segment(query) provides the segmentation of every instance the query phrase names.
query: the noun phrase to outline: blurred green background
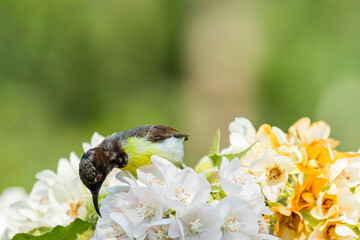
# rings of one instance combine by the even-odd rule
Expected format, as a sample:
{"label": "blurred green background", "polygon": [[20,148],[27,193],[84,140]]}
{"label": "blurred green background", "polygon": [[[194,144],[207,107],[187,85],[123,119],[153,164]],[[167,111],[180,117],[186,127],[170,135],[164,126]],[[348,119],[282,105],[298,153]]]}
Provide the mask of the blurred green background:
{"label": "blurred green background", "polygon": [[191,166],[207,152],[216,129],[220,127],[222,131],[222,147],[228,146],[228,124],[237,116],[244,116],[250,119],[256,127],[265,122],[279,127],[285,130],[300,117],[308,116],[314,120],[325,120],[332,128],[332,136],[342,142],[339,149],[346,151],[357,151],[360,146],[360,27],[360,2],[355,0],[243,1],[188,0],[178,1],[161,0],[155,1],[136,0],[80,1],[64,0],[42,1],[12,1],[0,0],[0,182],[0,191],[8,186],[20,185],[29,190],[35,181],[36,172],[46,169],[56,169],[59,157],[69,157],[70,150],[82,155],[81,143],[89,141],[94,131],[106,135],[140,125],[149,124],[159,124],[170,125],[192,136],[185,146],[185,161]]}

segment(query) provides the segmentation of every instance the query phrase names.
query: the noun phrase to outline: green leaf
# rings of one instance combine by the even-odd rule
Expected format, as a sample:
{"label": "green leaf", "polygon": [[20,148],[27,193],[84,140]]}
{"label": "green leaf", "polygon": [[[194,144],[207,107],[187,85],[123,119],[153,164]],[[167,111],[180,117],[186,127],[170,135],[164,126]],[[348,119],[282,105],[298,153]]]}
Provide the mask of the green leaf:
{"label": "green leaf", "polygon": [[209,156],[213,162],[214,166],[216,166],[220,167],[223,156],[224,157],[228,158],[229,160],[230,161],[237,157],[237,158],[241,159],[255,144],[256,142],[249,147],[245,150],[239,153],[233,154],[225,154],[221,155],[215,154]]}
{"label": "green leaf", "polygon": [[220,129],[217,129],[216,132],[215,136],[213,140],[213,142],[208,155],[210,156],[212,155],[219,154],[220,148]]}
{"label": "green leaf", "polygon": [[27,239],[33,240],[31,239],[40,240],[76,240],[78,236],[78,234],[82,234],[84,232],[89,228],[90,224],[91,223],[89,223],[78,218],[77,218],[69,225],[65,227],[59,225],[55,227],[52,231],[39,236],[35,236],[31,234],[23,233],[16,234],[13,239],[14,240],[29,240]]}
{"label": "green leaf", "polygon": [[54,228],[48,227],[41,227],[34,229],[29,232],[31,234],[35,236],[43,235],[44,234],[51,231]]}

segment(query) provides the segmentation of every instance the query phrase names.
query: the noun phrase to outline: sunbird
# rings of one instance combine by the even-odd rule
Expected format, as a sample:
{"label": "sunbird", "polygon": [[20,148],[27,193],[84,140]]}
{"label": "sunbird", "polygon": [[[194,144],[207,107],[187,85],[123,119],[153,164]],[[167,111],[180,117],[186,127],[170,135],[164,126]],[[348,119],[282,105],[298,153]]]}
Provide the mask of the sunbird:
{"label": "sunbird", "polygon": [[99,216],[101,217],[98,204],[98,197],[101,186],[107,176],[113,168],[118,168],[129,171],[133,174],[136,174],[136,169],[141,166],[151,164],[151,156],[156,155],[168,160],[180,168],[183,164],[183,141],[188,139],[189,136],[173,128],[160,125],[146,125],[119,132],[107,137],[98,145],[84,153],[79,165],[79,175],[81,180],[84,184],[91,192],[94,206]]}

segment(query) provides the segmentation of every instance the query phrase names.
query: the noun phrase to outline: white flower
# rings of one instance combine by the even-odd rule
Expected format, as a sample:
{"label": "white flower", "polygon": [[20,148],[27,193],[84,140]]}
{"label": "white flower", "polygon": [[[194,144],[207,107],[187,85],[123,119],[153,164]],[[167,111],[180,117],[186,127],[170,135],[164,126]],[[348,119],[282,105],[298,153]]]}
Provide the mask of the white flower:
{"label": "white flower", "polygon": [[28,197],[18,202],[14,203],[11,207],[12,214],[9,217],[13,227],[18,232],[29,232],[35,228],[44,227],[54,227],[57,225],[67,225],[75,219],[81,212],[81,217],[86,218],[89,214],[85,205],[91,201],[91,195],[84,187],[78,175],[78,167],[80,160],[75,153],[70,153],[70,161],[63,158],[59,160],[58,168],[56,173],[50,170],[45,170],[36,174],[37,181],[34,185]]}
{"label": "white flower", "polygon": [[90,194],[84,191],[84,187],[78,175],[78,165],[80,160],[75,153],[70,153],[70,161],[64,158],[60,159],[57,170],[57,174],[49,170],[45,170],[37,174],[36,176],[39,180],[35,184],[30,194],[30,204],[36,209],[44,213],[47,219],[51,219],[55,225],[64,225],[68,224],[78,216],[78,209],[85,204],[86,198],[90,198]]}
{"label": "white flower", "polygon": [[148,239],[151,240],[162,240],[175,239],[179,239],[180,235],[180,233],[179,224],[176,223],[176,219],[171,215],[170,214],[170,218],[164,219],[152,224],[151,226],[148,230]]}
{"label": "white flower", "polygon": [[[96,229],[94,233],[94,238],[93,236],[92,240],[129,240],[134,238],[129,238],[128,236],[123,229],[121,225],[120,225],[115,221],[111,218],[109,217],[107,218],[99,218],[99,219],[97,223]],[[105,216],[103,212],[102,210],[102,215]]]}
{"label": "white flower", "polygon": [[289,134],[297,139],[299,139],[301,143],[305,146],[311,143],[312,141],[322,139],[328,139],[328,138],[330,134],[330,129],[329,125],[322,121],[314,122],[316,123],[311,124],[311,120],[308,118],[302,118],[299,120],[293,125],[289,128]]}
{"label": "white flower", "polygon": [[[358,202],[360,202],[360,186],[358,186],[355,188],[354,195]],[[360,212],[360,209],[359,210]]]}
{"label": "white flower", "polygon": [[125,197],[119,200],[119,204],[122,211],[126,217],[130,220],[134,227],[133,235],[137,238],[141,238],[141,236],[146,236],[146,232],[149,227],[154,223],[161,220],[163,216],[163,214],[167,209],[163,203],[159,199],[155,198],[149,190],[145,187],[137,187],[131,189]]}
{"label": "white flower", "polygon": [[138,169],[138,174],[139,180],[148,186],[151,190],[157,194],[159,199],[162,199],[169,208],[178,211],[182,211],[188,207],[201,202],[206,202],[210,195],[211,186],[202,174],[197,174],[193,169],[189,168],[184,169],[179,172],[173,164],[166,160],[156,156],[152,156],[152,161],[155,165],[145,166]]}
{"label": "white flower", "polygon": [[233,196],[229,196],[221,200],[217,206],[220,212],[222,239],[226,240],[235,239],[233,240],[240,239],[251,239],[259,234],[259,230],[258,219],[257,215],[251,210],[247,206],[247,202],[237,197]]}
{"label": "white flower", "polygon": [[220,169],[220,182],[221,186],[225,193],[229,196],[235,195],[247,201],[250,208],[254,210],[258,214],[265,206],[265,200],[260,187],[255,179],[255,177],[246,170],[242,168],[238,159],[239,158],[234,158],[229,164],[229,160],[225,157],[223,157]]}
{"label": "white flower", "polygon": [[244,118],[236,118],[234,122],[230,123],[229,127],[230,133],[230,146],[227,148],[222,150],[221,154],[239,153],[251,147],[251,149],[241,158],[241,163],[246,166],[252,162],[252,160],[256,158],[267,149],[272,149],[276,151],[282,155],[288,155],[292,154],[295,150],[294,145],[294,138],[290,138],[280,129],[276,127],[271,127],[270,125],[266,124],[261,125],[257,132],[248,119]]}
{"label": "white flower", "polygon": [[230,136],[230,147],[227,148],[222,151],[222,154],[233,153],[238,153],[243,151],[249,147],[254,143],[256,142],[256,131],[255,129],[249,120],[245,118],[235,118],[235,121],[231,122],[229,126]]}
{"label": "white flower", "polygon": [[119,199],[123,198],[127,195],[125,187],[120,187],[117,189],[119,193],[111,195],[104,199],[103,204],[102,202],[101,208],[102,218],[98,219],[96,227],[94,234],[94,238],[91,240],[101,240],[105,239],[110,240],[127,240],[134,239],[132,232],[133,232],[133,227],[129,219],[127,219],[125,215],[121,212],[121,205]]}
{"label": "white flower", "polygon": [[221,235],[220,228],[220,224],[219,211],[217,208],[205,203],[201,203],[185,210],[182,214],[178,214],[176,218],[177,222],[180,232],[180,239],[193,240],[206,240],[210,239],[215,240],[220,239]]}
{"label": "white flower", "polygon": [[4,189],[0,197],[0,238],[1,240],[10,239],[16,232],[12,231],[8,228],[9,224],[9,220],[8,217],[10,213],[10,205],[27,197],[25,190],[19,187],[14,187],[10,188]]}
{"label": "white flower", "polygon": [[49,194],[49,186],[57,182],[57,178],[56,174],[52,171],[48,170],[44,170],[36,175],[39,180],[35,183],[29,196],[11,205],[11,209],[12,213],[8,216],[12,226],[18,229],[18,232],[28,232],[33,229],[44,226],[49,227],[53,227],[57,225],[57,223],[67,217],[65,212],[60,208],[55,207],[52,203],[55,200]]}
{"label": "white flower", "polygon": [[141,167],[137,169],[137,175],[140,182],[145,185],[148,186],[149,190],[165,203],[167,202],[168,195],[168,186],[174,177],[178,175],[179,171],[172,163],[158,156],[154,155],[151,159],[153,164]]}
{"label": "white flower", "polygon": [[[90,198],[90,194],[84,191],[83,185],[79,178],[78,171],[79,164],[80,160],[76,154],[72,152],[70,155],[69,161],[63,158],[59,160],[57,171],[57,182],[49,186],[49,197],[52,201],[53,205],[58,207],[64,209],[68,215],[70,217],[68,221],[72,221],[76,217],[78,216],[78,208],[85,204],[86,198]],[[64,224],[63,222],[58,224]]]}
{"label": "white flower", "polygon": [[343,220],[345,222],[350,224],[355,225],[358,223],[359,217],[360,201],[356,200],[356,195],[352,194],[349,188],[344,188],[339,191],[337,200],[339,206],[342,213],[339,219]]}
{"label": "white flower", "polygon": [[269,234],[270,220],[266,220],[263,215],[263,214],[268,215],[272,215],[272,212],[266,206],[266,210],[263,213],[258,215],[259,234],[258,235],[253,237],[252,239],[255,240],[278,240],[280,239],[276,237]]}
{"label": "white flower", "polygon": [[288,178],[288,174],[294,167],[292,159],[286,156],[278,155],[275,151],[271,150],[265,150],[260,156],[251,163],[249,167],[254,174],[261,182],[261,186],[264,194],[271,202],[276,202],[280,191],[284,189],[286,182]]}
{"label": "white flower", "polygon": [[170,162],[158,156],[154,155],[151,159],[153,164],[141,167],[137,169],[137,174],[139,181],[148,186],[154,191],[163,196],[166,192],[166,182],[170,182],[172,178],[178,174],[178,169]]}
{"label": "white flower", "polygon": [[12,204],[9,211],[8,218],[8,226],[12,235],[16,233],[28,232],[36,228],[43,226],[54,226],[53,222],[45,218],[47,216],[43,216],[42,213],[34,209],[29,203],[30,202],[28,196]]}
{"label": "white flower", "polygon": [[210,195],[211,186],[206,179],[202,174],[197,174],[193,169],[189,168],[185,168],[176,175],[166,181],[166,194],[165,196],[166,200],[166,204],[172,209],[180,212],[184,210],[188,207],[195,205],[199,203],[205,203],[208,199]]}
{"label": "white flower", "polygon": [[331,182],[335,181],[334,182],[339,188],[343,187],[347,187],[351,188],[356,186],[360,184],[360,157],[356,157],[358,158],[342,158],[338,159],[330,166],[329,175],[329,181]]}
{"label": "white flower", "polygon": [[135,186],[128,191],[128,187],[124,186],[119,186],[121,187],[111,189],[115,191],[102,202],[101,210],[103,217],[98,219],[94,239],[132,239],[136,238],[137,240],[150,239],[162,239],[175,238],[179,237],[180,231],[177,224],[174,224],[175,219],[171,217],[163,220],[163,214],[164,210],[168,210],[164,206],[158,199],[154,198],[148,188],[144,186]]}

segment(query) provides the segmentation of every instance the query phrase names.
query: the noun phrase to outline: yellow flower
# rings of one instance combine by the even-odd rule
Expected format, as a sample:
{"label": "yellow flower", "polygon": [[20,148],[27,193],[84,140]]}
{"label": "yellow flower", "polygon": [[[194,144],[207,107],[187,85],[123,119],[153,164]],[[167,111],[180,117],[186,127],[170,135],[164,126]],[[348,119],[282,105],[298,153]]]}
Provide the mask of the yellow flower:
{"label": "yellow flower", "polygon": [[324,178],[308,177],[302,185],[302,187],[298,181],[294,192],[294,196],[292,200],[291,206],[294,211],[298,211],[302,209],[311,209],[313,206],[315,199],[319,193],[326,185],[328,181],[328,180]]}
{"label": "yellow flower", "polygon": [[320,222],[311,234],[310,233],[309,240],[349,240],[356,239],[357,237],[356,233],[354,232],[348,227],[342,224],[341,220],[335,219],[330,219],[325,222]]}
{"label": "yellow flower", "polygon": [[322,176],[328,178],[328,172],[331,164],[332,156],[332,151],[329,144],[327,140],[321,139],[319,140],[315,140],[310,143],[303,152],[303,158],[301,162],[297,163],[297,165],[300,171],[308,175],[313,175],[317,176],[322,174]]}
{"label": "yellow flower", "polygon": [[274,231],[275,236],[285,240],[301,240],[306,239],[307,233],[306,226],[304,220],[302,216],[299,212],[291,210],[283,206],[275,206],[277,207],[272,207],[271,209],[274,213],[278,215],[277,220]]}

